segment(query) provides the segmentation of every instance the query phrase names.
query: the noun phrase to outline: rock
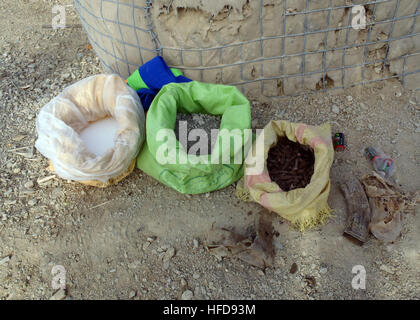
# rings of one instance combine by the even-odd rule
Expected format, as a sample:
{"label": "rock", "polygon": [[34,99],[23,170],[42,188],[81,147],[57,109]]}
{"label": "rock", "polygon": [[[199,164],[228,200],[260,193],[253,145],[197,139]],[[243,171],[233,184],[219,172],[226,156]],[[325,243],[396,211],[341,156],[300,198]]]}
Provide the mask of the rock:
{"label": "rock", "polygon": [[165,253],[163,255],[163,267],[166,271],[169,267],[170,260],[175,254],[175,250],[172,246],[171,248],[167,249]]}
{"label": "rock", "polygon": [[10,260],[10,256],[7,256],[3,258],[0,260],[0,266],[5,264],[9,262]]}
{"label": "rock", "polygon": [[131,299],[135,297],[137,293],[135,292],[137,291],[132,290],[134,291],[130,291],[129,295],[129,299]]}
{"label": "rock", "polygon": [[279,250],[282,250],[283,249],[283,245],[278,241],[275,241],[274,244],[275,248]]}
{"label": "rock", "polygon": [[25,135],[19,135],[12,138],[12,140],[16,142],[19,142],[27,136]]}
{"label": "rock", "polygon": [[64,289],[60,289],[49,299],[52,300],[62,300],[66,298],[66,293]]}
{"label": "rock", "polygon": [[[277,257],[276,255],[276,262],[279,266],[283,266],[285,265],[285,261],[283,257],[279,256]],[[277,270],[279,270],[278,268]]]}
{"label": "rock", "polygon": [[258,270],[257,273],[259,276],[265,276],[265,274],[262,270]]}
{"label": "rock", "polygon": [[169,262],[169,261],[175,254],[175,249],[172,247],[171,247],[167,249],[163,257],[163,261],[165,262]]}
{"label": "rock", "polygon": [[204,295],[208,294],[207,293],[206,289],[204,288],[206,287],[201,287],[201,293]]}
{"label": "rock", "polygon": [[346,97],[348,102],[352,102],[353,101],[353,97],[349,95],[349,96]]}
{"label": "rock", "polygon": [[327,269],[326,267],[322,267],[322,269],[321,267],[319,272],[322,274],[326,274],[328,270]]}
{"label": "rock", "polygon": [[140,260],[136,260],[132,262],[127,265],[129,269],[135,269],[139,267],[142,263],[142,261]]}
{"label": "rock", "polygon": [[187,286],[187,281],[183,278],[181,278],[180,281],[181,287],[183,287]]}
{"label": "rock", "polygon": [[199,244],[198,240],[194,239],[193,242],[193,248],[196,249],[198,248]]}
{"label": "rock", "polygon": [[37,201],[37,199],[32,199],[28,201],[28,205],[31,206],[32,206],[36,205]]}
{"label": "rock", "polygon": [[164,261],[163,265],[163,269],[166,270],[170,269],[169,268],[169,264],[170,265],[169,261]]}
{"label": "rock", "polygon": [[296,263],[293,263],[290,269],[290,273],[292,274],[296,273],[296,272],[298,269],[298,267]]}
{"label": "rock", "polygon": [[401,97],[402,93],[398,91],[395,93],[396,98],[397,97]]}
{"label": "rock", "polygon": [[194,290],[194,296],[199,297],[201,294],[201,288],[198,286],[196,286]]}
{"label": "rock", "polygon": [[163,250],[161,251],[166,251],[171,247],[168,245],[162,245],[160,248]]}
{"label": "rock", "polygon": [[332,112],[338,114],[340,111],[339,107],[337,105],[333,105],[331,109]]}
{"label": "rock", "polygon": [[144,243],[142,247],[143,251],[146,251],[150,245],[151,243],[147,241],[147,242]]}
{"label": "rock", "polygon": [[16,204],[16,200],[7,200],[5,202],[4,200],[4,204],[7,206],[10,206]]}
{"label": "rock", "polygon": [[200,278],[200,274],[196,273],[194,273],[193,276],[194,279],[199,279]]}
{"label": "rock", "polygon": [[383,264],[380,266],[380,270],[383,271],[384,271],[390,274],[394,274],[394,271],[388,266]]}
{"label": "rock", "polygon": [[181,300],[192,300],[193,296],[193,292],[191,290],[187,290],[182,293]]}
{"label": "rock", "polygon": [[47,182],[55,178],[57,176],[55,175],[50,175],[50,176],[42,178],[39,178],[37,181],[38,184],[42,184]]}
{"label": "rock", "polygon": [[369,123],[368,122],[368,126],[367,124],[369,130],[373,130],[373,125]]}
{"label": "rock", "polygon": [[209,288],[210,290],[215,291],[216,289],[216,288],[213,283],[214,282],[209,282]]}
{"label": "rock", "polygon": [[30,189],[34,187],[34,185],[33,181],[29,181],[25,183],[24,186],[25,188]]}

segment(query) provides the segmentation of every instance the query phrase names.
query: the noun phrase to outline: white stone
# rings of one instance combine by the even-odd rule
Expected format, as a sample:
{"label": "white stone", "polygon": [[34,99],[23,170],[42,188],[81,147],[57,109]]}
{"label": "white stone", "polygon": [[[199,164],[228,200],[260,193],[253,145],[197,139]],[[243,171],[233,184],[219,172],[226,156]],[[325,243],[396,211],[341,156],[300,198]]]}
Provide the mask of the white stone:
{"label": "white stone", "polygon": [[30,189],[34,187],[34,185],[33,181],[29,181],[24,184],[25,188],[26,188]]}
{"label": "white stone", "polygon": [[5,264],[9,262],[10,260],[10,256],[8,256],[4,257],[4,258],[0,260],[0,266]]}
{"label": "white stone", "polygon": [[181,297],[181,300],[192,300],[193,296],[193,292],[191,290],[188,290],[184,291]]}
{"label": "white stone", "polygon": [[338,114],[340,111],[339,107],[337,105],[333,105],[331,109],[332,112]]}

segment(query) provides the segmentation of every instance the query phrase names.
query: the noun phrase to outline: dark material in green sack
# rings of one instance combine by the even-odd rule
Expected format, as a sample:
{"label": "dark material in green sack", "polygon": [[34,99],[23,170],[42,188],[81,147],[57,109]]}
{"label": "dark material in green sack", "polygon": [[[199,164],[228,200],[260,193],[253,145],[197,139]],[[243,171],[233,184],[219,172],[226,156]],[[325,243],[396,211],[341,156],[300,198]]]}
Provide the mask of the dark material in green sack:
{"label": "dark material in green sack", "polygon": [[[146,142],[137,160],[137,167],[166,185],[184,194],[198,194],[221,189],[235,182],[243,175],[244,145],[251,139],[244,129],[250,129],[251,122],[250,103],[239,91],[236,87],[191,81],[187,83],[171,83],[163,87],[153,101],[148,112],[146,122]],[[184,147],[176,140],[174,131],[177,113],[197,113],[217,115],[222,116],[219,134],[216,141],[216,146],[211,155],[188,155],[188,160]],[[163,158],[173,160],[169,163],[161,164]],[[230,140],[228,144],[221,142],[225,139]],[[161,133],[166,131],[164,140]],[[232,143],[236,139],[242,143]],[[223,162],[222,152],[225,157]]]}

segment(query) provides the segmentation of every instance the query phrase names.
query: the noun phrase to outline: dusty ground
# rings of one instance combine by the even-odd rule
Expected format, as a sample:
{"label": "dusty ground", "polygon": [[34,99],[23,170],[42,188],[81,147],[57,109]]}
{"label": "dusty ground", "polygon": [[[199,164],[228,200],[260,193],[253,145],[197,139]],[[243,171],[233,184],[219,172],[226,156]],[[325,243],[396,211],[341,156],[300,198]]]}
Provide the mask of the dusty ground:
{"label": "dusty ground", "polygon": [[[262,209],[256,204],[243,203],[234,197],[235,185],[207,195],[184,196],[164,186],[137,170],[117,186],[105,189],[97,189],[55,178],[41,184],[37,180],[52,175],[46,169],[48,162],[33,147],[36,138],[35,119],[40,108],[66,86],[89,75],[102,72],[82,30],[78,27],[57,31],[41,27],[50,23],[52,1],[6,1],[0,3],[0,80],[0,128],[1,132],[0,159],[1,166],[0,181],[0,299],[49,299],[53,294],[51,269],[56,265],[65,266],[67,295],[76,299],[177,299],[187,290],[192,290],[195,299],[420,299],[420,293],[420,232],[419,208],[416,215],[405,215],[403,235],[395,244],[384,245],[372,237],[364,247],[358,247],[342,237],[346,214],[344,200],[338,188],[344,173],[354,172],[358,177],[372,169],[361,152],[364,147],[373,144],[380,146],[396,160],[399,184],[407,191],[420,190],[420,95],[402,89],[398,82],[389,82],[384,86],[336,92],[303,95],[299,97],[283,99],[270,105],[253,103],[253,127],[261,127],[271,118],[287,119],[316,125],[330,120],[334,132],[344,132],[348,142],[348,150],[337,155],[331,172],[332,186],[329,203],[334,210],[334,217],[324,226],[302,234],[291,229],[279,218],[273,222],[277,232],[275,266],[264,273],[237,260],[218,261],[203,248],[203,240],[211,225],[245,231]],[[353,265],[363,265],[367,273],[366,290],[354,290],[351,285]],[[169,268],[165,268],[161,257],[173,247],[176,255],[170,259]],[[304,276],[313,276],[316,280],[315,288],[308,286]],[[68,23],[79,23],[68,7]],[[294,262],[299,269],[293,275],[289,271]]]}

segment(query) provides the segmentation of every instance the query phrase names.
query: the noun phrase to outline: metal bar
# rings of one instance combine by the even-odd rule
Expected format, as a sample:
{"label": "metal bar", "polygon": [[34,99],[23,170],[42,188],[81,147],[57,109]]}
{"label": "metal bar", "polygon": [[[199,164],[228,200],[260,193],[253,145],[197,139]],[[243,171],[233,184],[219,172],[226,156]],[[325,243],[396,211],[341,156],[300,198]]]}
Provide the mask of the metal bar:
{"label": "metal bar", "polygon": [[[328,36],[328,32],[329,31],[325,32],[324,41],[324,49],[322,55],[322,63],[323,81],[323,87],[325,90],[326,86],[326,60],[327,46]],[[330,21],[331,12],[332,4],[332,0],[330,0],[329,5],[329,7],[327,19],[327,29],[328,29]]]}
{"label": "metal bar", "polygon": [[385,58],[383,63],[382,78],[386,77],[385,76],[385,71],[389,53],[389,44],[390,40],[389,39],[391,39],[395,24],[395,20],[398,9],[399,8],[400,0],[397,0],[394,12],[393,17],[391,24],[390,31],[388,37],[388,41],[386,43],[386,49]]}

